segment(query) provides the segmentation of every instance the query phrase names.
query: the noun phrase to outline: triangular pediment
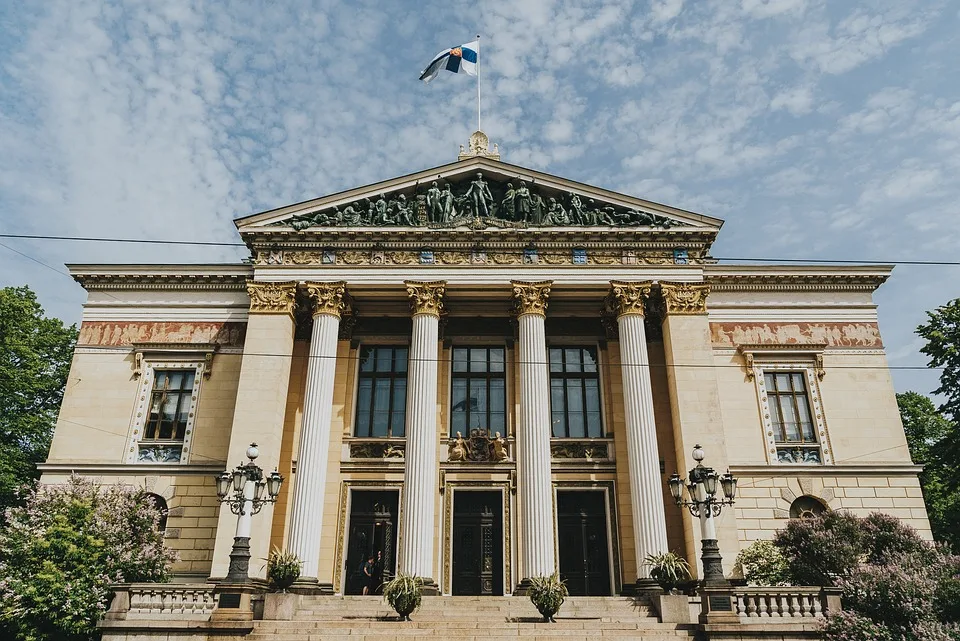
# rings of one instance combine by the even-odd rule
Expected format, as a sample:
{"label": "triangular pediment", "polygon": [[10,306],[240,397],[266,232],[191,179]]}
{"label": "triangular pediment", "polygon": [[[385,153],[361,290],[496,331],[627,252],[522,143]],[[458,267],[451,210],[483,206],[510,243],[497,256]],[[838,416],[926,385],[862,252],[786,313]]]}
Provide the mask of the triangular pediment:
{"label": "triangular pediment", "polygon": [[644,228],[716,232],[722,224],[721,220],[569,180],[484,157],[477,157],[308,201],[240,218],[235,221],[241,233],[315,230],[420,228],[431,229],[478,229],[501,228],[528,229]]}

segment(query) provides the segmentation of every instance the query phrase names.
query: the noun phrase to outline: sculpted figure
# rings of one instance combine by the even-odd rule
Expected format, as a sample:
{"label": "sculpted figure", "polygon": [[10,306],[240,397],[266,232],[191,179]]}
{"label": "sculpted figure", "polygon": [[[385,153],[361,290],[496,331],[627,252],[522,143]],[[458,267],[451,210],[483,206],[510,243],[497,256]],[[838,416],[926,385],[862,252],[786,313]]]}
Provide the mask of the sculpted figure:
{"label": "sculpted figure", "polygon": [[549,205],[544,224],[549,225],[565,226],[570,224],[569,216],[563,207],[555,198],[551,197],[549,200]]}
{"label": "sculpted figure", "polygon": [[395,212],[394,219],[397,225],[414,226],[417,224],[414,208],[407,200],[405,194],[399,194],[396,200],[392,202]]}
{"label": "sculpted figure", "polygon": [[441,193],[436,181],[433,181],[426,195],[427,213],[428,221],[434,223],[440,222],[442,218],[442,214]]}
{"label": "sculpted figure", "polygon": [[531,193],[531,218],[534,225],[543,225],[546,212],[546,205],[542,197],[537,193]]}
{"label": "sculpted figure", "polygon": [[573,224],[582,225],[587,224],[581,200],[577,194],[571,194],[570,203],[570,217]]}
{"label": "sculpted figure", "polygon": [[381,193],[373,205],[373,210],[372,225],[387,225],[392,224],[388,214],[388,206],[384,194]]}
{"label": "sculpted figure", "polygon": [[507,459],[506,444],[506,440],[501,436],[500,432],[495,432],[495,436],[491,443],[492,447],[493,460],[499,462]]}
{"label": "sculpted figure", "polygon": [[487,184],[482,177],[482,173],[477,172],[475,180],[471,182],[469,187],[465,195],[470,203],[474,216],[479,217],[488,217],[490,214],[490,206],[494,200]]}
{"label": "sculpted figure", "polygon": [[441,200],[441,218],[439,222],[449,223],[457,214],[455,203],[455,197],[451,190],[451,186],[448,182],[444,187],[443,191],[440,196]]}
{"label": "sculpted figure", "polygon": [[611,206],[607,206],[596,210],[597,219],[600,223],[611,226],[615,226],[617,224],[613,216],[615,213],[615,209]]}
{"label": "sculpted figure", "polygon": [[515,205],[514,200],[516,195],[512,183],[507,183],[507,189],[501,204],[501,218],[508,220],[513,220],[515,215]]}
{"label": "sculpted figure", "polygon": [[362,222],[362,215],[359,209],[359,204],[355,202],[346,206],[342,212],[338,212],[338,216],[344,226],[359,226]]}
{"label": "sculpted figure", "polygon": [[456,437],[450,445],[448,455],[448,461],[463,461],[467,459],[467,452],[465,439],[463,438],[462,433],[458,431]]}
{"label": "sculpted figure", "polygon": [[514,198],[515,209],[515,213],[517,220],[521,220],[525,222],[529,222],[532,211],[532,202],[530,192],[525,183],[521,181],[519,186],[516,191]]}

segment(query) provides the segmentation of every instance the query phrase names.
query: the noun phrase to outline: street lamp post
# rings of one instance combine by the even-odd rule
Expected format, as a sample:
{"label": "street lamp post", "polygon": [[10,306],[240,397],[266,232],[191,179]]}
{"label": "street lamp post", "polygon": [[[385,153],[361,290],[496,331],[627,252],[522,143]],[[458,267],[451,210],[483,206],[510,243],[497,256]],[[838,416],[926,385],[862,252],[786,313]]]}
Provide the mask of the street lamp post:
{"label": "street lamp post", "polygon": [[[712,468],[703,466],[704,451],[698,443],[691,454],[697,465],[689,471],[686,487],[688,498],[684,498],[684,480],[675,472],[668,481],[671,494],[678,507],[687,507],[692,515],[700,518],[702,545],[703,583],[706,587],[726,588],[731,585],[724,575],[717,537],[714,517],[719,516],[724,505],[733,505],[736,492],[737,480],[728,470],[726,474],[720,475]],[[724,498],[717,498],[718,482]]]}
{"label": "street lamp post", "polygon": [[259,455],[259,450],[256,443],[252,443],[245,452],[249,462],[237,466],[232,472],[226,471],[216,477],[218,498],[221,503],[227,503],[234,514],[238,515],[236,530],[226,581],[230,583],[245,583],[249,581],[250,539],[252,515],[258,513],[265,504],[276,502],[283,480],[282,476],[275,470],[265,477],[262,470],[255,462]]}

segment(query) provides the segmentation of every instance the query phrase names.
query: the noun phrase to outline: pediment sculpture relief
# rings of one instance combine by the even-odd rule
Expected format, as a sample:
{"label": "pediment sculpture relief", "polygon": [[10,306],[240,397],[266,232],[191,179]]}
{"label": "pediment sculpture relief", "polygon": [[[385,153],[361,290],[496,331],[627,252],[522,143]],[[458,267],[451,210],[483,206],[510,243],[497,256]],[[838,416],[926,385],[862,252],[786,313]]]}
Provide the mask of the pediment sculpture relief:
{"label": "pediment sculpture relief", "polygon": [[298,231],[314,227],[383,227],[396,226],[444,228],[464,226],[473,227],[534,227],[607,226],[618,227],[645,226],[665,229],[682,225],[681,221],[644,211],[596,201],[576,193],[532,186],[519,179],[504,182],[487,180],[480,171],[470,177],[452,181],[436,180],[403,192],[385,193],[276,222],[270,226],[289,226]]}

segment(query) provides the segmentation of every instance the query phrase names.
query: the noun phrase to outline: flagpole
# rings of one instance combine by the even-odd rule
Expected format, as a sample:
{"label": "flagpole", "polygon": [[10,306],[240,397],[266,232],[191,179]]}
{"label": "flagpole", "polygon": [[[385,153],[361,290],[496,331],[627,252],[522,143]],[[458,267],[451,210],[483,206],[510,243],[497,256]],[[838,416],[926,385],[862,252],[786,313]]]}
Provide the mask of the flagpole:
{"label": "flagpole", "polygon": [[477,34],[477,90],[478,112],[478,123],[477,130],[481,132],[481,96],[480,67],[481,63],[480,56],[480,34]]}

